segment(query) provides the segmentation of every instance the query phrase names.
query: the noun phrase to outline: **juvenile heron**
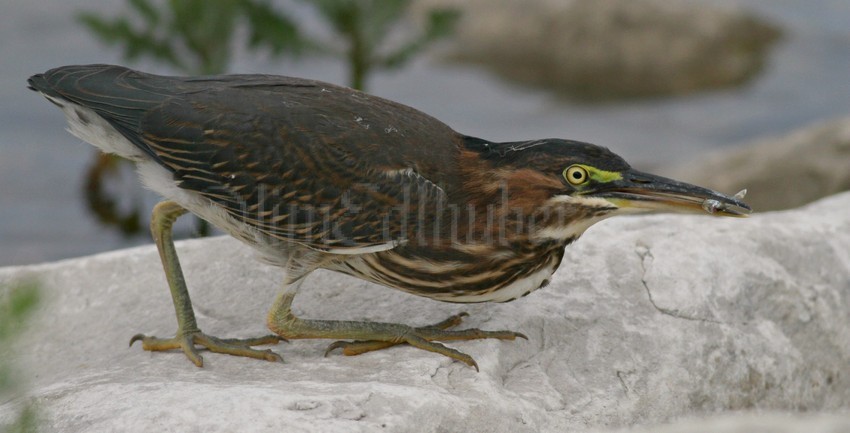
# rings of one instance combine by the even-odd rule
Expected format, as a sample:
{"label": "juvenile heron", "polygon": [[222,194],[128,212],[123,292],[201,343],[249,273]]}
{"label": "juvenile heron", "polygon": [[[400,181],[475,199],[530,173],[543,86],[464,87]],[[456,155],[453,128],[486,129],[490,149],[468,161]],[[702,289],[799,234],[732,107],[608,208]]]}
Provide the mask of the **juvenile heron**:
{"label": "juvenile heron", "polygon": [[[404,343],[447,356],[478,368],[472,357],[437,341],[491,338],[510,340],[524,335],[512,331],[452,330],[461,320],[462,314],[431,326],[415,328],[401,324],[301,319],[291,312],[291,301],[309,273],[323,267],[414,294],[446,302],[507,302],[545,286],[563,258],[565,248],[594,223],[614,215],[652,211],[701,212],[740,217],[751,209],[738,198],[632,169],[621,157],[597,145],[561,139],[498,143],[459,134],[441,122],[415,109],[358,91],[318,81],[270,75],[230,75],[191,77],[158,76],[111,65],[64,66],[31,77],[27,83],[64,111],[71,133],[105,151],[134,161],[144,185],[166,198],[153,209],[151,226],[176,309],[178,328],[173,339],[139,335],[132,337],[150,351],[180,349],[199,367],[204,363],[195,345],[216,352],[280,362],[276,352],[251,348],[285,339],[320,338],[339,340],[330,346],[351,355]],[[188,210],[257,250],[263,261],[285,268],[285,282],[266,320],[274,335],[245,340],[221,339],[200,332],[172,240],[172,223]]]}

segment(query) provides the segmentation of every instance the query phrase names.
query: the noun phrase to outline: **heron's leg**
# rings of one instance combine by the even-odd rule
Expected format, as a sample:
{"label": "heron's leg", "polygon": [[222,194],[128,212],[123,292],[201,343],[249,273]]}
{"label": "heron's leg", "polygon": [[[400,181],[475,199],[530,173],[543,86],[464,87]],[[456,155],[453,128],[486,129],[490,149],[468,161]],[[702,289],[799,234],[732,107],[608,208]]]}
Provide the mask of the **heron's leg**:
{"label": "heron's leg", "polygon": [[[297,318],[291,311],[291,304],[298,289],[305,279],[302,277],[285,288],[277,298],[268,316],[268,326],[274,332],[287,339],[323,338],[345,340],[358,340],[354,342],[337,342],[332,344],[329,351],[339,347],[343,348],[343,354],[354,355],[385,348],[398,344],[407,344],[425,350],[441,354],[464,363],[478,369],[477,364],[471,356],[436,342],[437,341],[466,340],[490,338],[506,340],[513,340],[518,337],[527,338],[522,334],[510,331],[484,331],[477,329],[451,330],[445,329],[458,325],[465,314],[459,314],[432,326],[420,327],[413,327],[401,324],[351,321],[314,320]],[[347,345],[353,349],[347,351]]]}
{"label": "heron's leg", "polygon": [[203,360],[195,346],[197,344],[213,352],[273,361],[282,361],[281,357],[270,350],[257,350],[249,347],[255,345],[276,344],[282,339],[276,335],[268,335],[263,337],[247,339],[222,339],[204,334],[198,327],[185,281],[173,241],[172,229],[174,221],[187,211],[174,201],[162,201],[154,207],[151,220],[151,231],[160,255],[175,308],[178,325],[177,334],[172,338],[160,338],[138,334],[131,338],[130,345],[140,340],[145,351],[162,351],[172,349],[182,349],[191,362],[200,367],[203,365]]}

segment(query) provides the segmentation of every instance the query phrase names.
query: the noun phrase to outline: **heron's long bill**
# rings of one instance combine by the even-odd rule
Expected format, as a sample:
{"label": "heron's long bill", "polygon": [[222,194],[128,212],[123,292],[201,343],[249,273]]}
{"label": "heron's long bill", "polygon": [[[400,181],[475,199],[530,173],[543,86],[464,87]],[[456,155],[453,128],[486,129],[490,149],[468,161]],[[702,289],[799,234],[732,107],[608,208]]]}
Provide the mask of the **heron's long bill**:
{"label": "heron's long bill", "polygon": [[698,186],[655,175],[634,170],[630,170],[623,173],[621,178],[604,184],[591,193],[592,196],[605,199],[623,209],[666,212],[705,212],[716,215],[723,216],[745,217],[752,211],[749,205],[741,200],[743,191],[735,196],[731,196]]}

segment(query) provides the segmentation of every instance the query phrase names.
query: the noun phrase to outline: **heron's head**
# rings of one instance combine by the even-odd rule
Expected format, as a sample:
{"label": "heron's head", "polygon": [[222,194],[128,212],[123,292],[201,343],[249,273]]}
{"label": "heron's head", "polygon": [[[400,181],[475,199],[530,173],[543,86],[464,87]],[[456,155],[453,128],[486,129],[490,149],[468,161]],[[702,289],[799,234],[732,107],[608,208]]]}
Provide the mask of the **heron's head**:
{"label": "heron's head", "polygon": [[541,221],[541,236],[553,238],[575,238],[592,224],[610,216],[652,212],[705,213],[717,216],[743,217],[751,213],[751,208],[741,200],[741,193],[731,196],[705,188],[633,169],[624,159],[605,148],[587,143],[558,139],[552,139],[507,143],[492,143],[469,139],[468,146],[478,150],[481,158],[490,161],[508,186],[510,202],[546,215]]}

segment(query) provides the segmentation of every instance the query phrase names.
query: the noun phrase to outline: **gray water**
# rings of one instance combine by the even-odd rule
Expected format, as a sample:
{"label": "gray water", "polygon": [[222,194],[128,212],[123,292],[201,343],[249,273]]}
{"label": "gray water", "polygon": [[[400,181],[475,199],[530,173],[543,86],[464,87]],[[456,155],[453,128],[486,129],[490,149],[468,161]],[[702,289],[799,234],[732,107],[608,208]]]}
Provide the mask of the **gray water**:
{"label": "gray water", "polygon": [[[541,91],[510,85],[479,69],[446,65],[425,58],[398,72],[376,74],[370,82],[370,92],[416,107],[438,118],[462,132],[494,140],[515,140],[558,136],[603,144],[637,165],[668,163],[699,157],[704,152],[786,132],[817,121],[850,115],[850,0],[693,0],[748,9],[784,27],[786,37],[774,50],[764,74],[746,87],[685,97],[592,106],[567,103]],[[123,2],[102,0],[6,0],[0,8],[0,205],[0,265],[27,264],[89,254],[149,242],[145,237],[129,239],[96,224],[81,199],[82,172],[94,150],[64,131],[63,115],[51,104],[26,89],[26,77],[59,65],[91,63],[122,63],[119,50],[102,46],[72,20],[72,12],[88,8],[111,16],[123,9]],[[245,53],[235,60],[232,72],[261,72],[301,76],[339,83],[346,81],[343,64],[327,59],[270,61]],[[133,66],[153,72],[173,72],[144,61]],[[152,204],[154,196],[143,197]]]}

